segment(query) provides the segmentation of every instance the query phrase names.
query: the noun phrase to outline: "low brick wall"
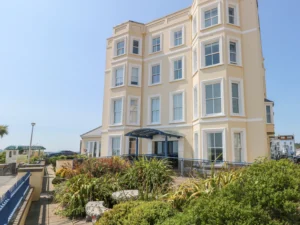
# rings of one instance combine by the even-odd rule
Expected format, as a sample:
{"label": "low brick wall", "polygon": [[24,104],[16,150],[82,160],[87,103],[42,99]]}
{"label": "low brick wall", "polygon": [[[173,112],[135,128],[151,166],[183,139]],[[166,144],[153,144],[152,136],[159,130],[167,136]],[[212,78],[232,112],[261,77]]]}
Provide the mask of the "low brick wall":
{"label": "low brick wall", "polygon": [[22,204],[14,221],[13,225],[24,225],[30,208],[32,202],[34,190],[33,188],[30,188],[28,193]]}
{"label": "low brick wall", "polygon": [[62,168],[64,167],[69,168],[73,168],[73,164],[74,165],[72,158],[71,160],[57,160],[56,163],[56,171],[57,171]]}

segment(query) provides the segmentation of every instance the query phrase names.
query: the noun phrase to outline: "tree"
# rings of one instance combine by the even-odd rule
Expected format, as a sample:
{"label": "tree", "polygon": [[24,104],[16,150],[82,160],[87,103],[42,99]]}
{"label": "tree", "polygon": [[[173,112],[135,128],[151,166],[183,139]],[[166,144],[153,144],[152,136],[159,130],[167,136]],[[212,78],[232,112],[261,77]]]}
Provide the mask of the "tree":
{"label": "tree", "polygon": [[4,135],[8,135],[8,126],[0,125],[0,136],[2,139]]}

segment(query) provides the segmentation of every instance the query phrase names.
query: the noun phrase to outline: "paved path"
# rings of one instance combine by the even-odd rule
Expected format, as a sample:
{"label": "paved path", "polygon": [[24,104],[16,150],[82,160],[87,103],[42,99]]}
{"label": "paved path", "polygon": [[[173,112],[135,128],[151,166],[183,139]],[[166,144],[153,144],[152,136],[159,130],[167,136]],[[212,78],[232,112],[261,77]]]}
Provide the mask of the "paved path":
{"label": "paved path", "polygon": [[85,220],[80,221],[76,220],[71,220],[65,217],[60,217],[62,216],[55,215],[55,211],[59,204],[52,203],[52,197],[54,189],[54,186],[52,185],[52,181],[55,176],[54,172],[51,165],[50,165],[45,168],[45,175],[43,181],[43,188],[39,202],[33,202],[30,209],[25,225],[82,225],[87,224],[85,225],[90,225],[93,223],[86,223]]}
{"label": "paved path", "polygon": [[15,176],[0,176],[0,197],[10,189],[17,181],[17,177]]}

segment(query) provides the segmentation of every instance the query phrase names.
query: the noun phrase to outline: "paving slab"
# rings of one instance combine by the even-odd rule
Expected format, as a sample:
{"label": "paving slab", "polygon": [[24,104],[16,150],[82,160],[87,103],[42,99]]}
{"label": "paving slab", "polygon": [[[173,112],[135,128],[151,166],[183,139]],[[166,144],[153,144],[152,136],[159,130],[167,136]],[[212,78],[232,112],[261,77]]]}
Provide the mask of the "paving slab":
{"label": "paving slab", "polygon": [[8,191],[17,181],[17,177],[15,176],[0,176],[0,197]]}

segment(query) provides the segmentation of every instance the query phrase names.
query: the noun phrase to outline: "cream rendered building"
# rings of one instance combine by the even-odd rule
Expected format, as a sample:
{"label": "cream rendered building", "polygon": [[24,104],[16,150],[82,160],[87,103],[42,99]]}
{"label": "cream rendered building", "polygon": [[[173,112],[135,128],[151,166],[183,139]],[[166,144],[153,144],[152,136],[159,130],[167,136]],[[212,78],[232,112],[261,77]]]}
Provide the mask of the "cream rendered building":
{"label": "cream rendered building", "polygon": [[[270,156],[269,135],[274,135],[273,102],[266,99],[266,90],[264,60],[262,52],[257,0],[194,0],[192,6],[146,24],[129,21],[114,27],[112,37],[107,40],[105,83],[103,113],[101,132],[101,156],[121,155],[134,154],[138,148],[139,154],[147,154],[166,155],[164,149],[168,148],[167,154],[174,157],[241,162],[253,162],[257,157]],[[138,144],[136,144],[136,136],[149,138],[139,138]],[[82,144],[82,151],[86,145]],[[166,146],[166,136],[168,141]]]}

